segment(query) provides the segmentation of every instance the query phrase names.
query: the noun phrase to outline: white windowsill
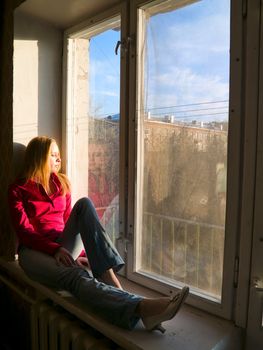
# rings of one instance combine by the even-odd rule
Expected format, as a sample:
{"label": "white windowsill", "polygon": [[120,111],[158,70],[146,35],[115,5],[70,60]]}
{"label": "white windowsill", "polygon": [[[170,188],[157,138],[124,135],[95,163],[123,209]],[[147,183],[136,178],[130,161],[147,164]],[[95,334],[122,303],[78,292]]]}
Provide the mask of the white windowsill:
{"label": "white windowsill", "polygon": [[[165,335],[157,331],[151,332],[146,332],[140,321],[133,331],[128,331],[112,325],[86,310],[80,304],[77,300],[67,294],[62,294],[33,281],[28,278],[16,262],[7,262],[0,258],[0,268],[6,270],[14,277],[14,290],[16,287],[15,279],[21,280],[37,290],[42,295],[52,300],[80,319],[106,336],[125,349],[137,350],[141,349],[158,350],[167,350],[171,349],[186,350],[240,350],[241,346],[242,334],[241,329],[237,328],[230,322],[208,314],[189,306],[184,305],[178,314],[173,320],[163,323],[166,330]],[[158,295],[158,294],[135,284],[121,277],[123,288],[141,295],[150,296]]]}

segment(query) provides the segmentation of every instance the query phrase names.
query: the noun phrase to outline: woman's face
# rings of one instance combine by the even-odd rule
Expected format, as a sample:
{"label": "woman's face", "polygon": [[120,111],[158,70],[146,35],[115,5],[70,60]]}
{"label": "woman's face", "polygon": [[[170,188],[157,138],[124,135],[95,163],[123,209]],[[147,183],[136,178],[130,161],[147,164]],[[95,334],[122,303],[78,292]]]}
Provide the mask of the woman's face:
{"label": "woman's face", "polygon": [[105,171],[105,170],[108,166],[109,161],[110,157],[109,151],[107,146],[103,144],[89,144],[89,167],[90,171]]}
{"label": "woman's face", "polygon": [[50,166],[50,172],[53,173],[57,173],[60,169],[61,165],[61,161],[59,149],[56,143],[54,142],[52,142],[50,148],[49,162]]}

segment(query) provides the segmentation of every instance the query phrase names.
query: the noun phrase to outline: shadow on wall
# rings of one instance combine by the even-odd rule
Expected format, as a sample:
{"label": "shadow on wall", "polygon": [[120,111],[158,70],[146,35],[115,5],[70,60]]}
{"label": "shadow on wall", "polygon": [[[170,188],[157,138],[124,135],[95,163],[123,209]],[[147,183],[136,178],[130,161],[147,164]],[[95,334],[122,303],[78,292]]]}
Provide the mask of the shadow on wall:
{"label": "shadow on wall", "polygon": [[13,150],[12,169],[12,176],[11,181],[12,181],[20,175],[22,170],[24,159],[24,158],[26,147],[25,145],[20,143],[14,142],[13,145]]}
{"label": "shadow on wall", "polygon": [[[9,216],[9,212],[7,208],[6,229],[1,238],[0,256],[5,256],[9,260],[14,260],[15,255],[17,251],[17,242],[15,233],[12,227],[11,220]],[[20,143],[13,142],[13,154],[11,166],[10,183],[12,183],[21,173],[23,165],[26,146]]]}

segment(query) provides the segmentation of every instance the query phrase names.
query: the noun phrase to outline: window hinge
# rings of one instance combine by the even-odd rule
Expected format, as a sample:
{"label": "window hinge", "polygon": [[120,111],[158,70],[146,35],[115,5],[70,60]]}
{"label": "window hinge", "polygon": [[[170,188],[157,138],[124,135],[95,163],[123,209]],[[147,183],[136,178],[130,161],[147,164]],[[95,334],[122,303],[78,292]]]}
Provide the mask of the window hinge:
{"label": "window hinge", "polygon": [[246,18],[247,14],[247,0],[243,0],[242,5],[242,12],[243,18]]}
{"label": "window hinge", "polygon": [[125,237],[123,233],[121,231],[120,234],[118,238],[116,239],[117,245],[118,247],[121,244],[123,247],[124,252],[127,253],[128,251],[128,246],[131,242],[131,240]]}
{"label": "window hinge", "polygon": [[235,257],[234,275],[234,288],[237,288],[238,284],[239,270],[239,257],[237,257],[239,256]]}

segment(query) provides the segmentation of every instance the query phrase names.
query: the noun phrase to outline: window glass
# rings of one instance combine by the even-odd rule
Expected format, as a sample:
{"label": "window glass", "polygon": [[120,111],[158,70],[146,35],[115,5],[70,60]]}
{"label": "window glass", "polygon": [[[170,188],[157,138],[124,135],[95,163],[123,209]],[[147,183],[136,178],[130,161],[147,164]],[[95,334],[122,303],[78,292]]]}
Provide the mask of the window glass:
{"label": "window glass", "polygon": [[90,115],[89,120],[90,124],[89,131],[89,163],[88,186],[88,195],[93,202],[97,211],[99,217],[107,228],[107,230],[115,238],[118,222],[119,194],[119,109],[120,102],[119,99],[120,93],[119,89],[120,81],[120,60],[119,56],[115,55],[115,47],[120,37],[119,24],[118,27],[112,28],[94,37],[90,41]]}
{"label": "window glass", "polygon": [[138,54],[137,118],[138,116],[136,215],[136,271],[173,285],[187,284],[191,286],[192,290],[220,301],[221,297],[225,228],[227,162],[230,28],[230,0],[204,0],[202,1],[178,1],[156,2],[140,9],[138,37]]}
{"label": "window glass", "polygon": [[71,61],[69,58],[69,65],[72,69],[71,80],[71,89],[72,93],[71,110],[68,121],[68,161],[70,178],[73,183],[74,199],[87,196],[93,201],[98,215],[110,236],[114,241],[118,230],[119,204],[119,133],[120,57],[115,54],[115,47],[120,37],[120,18],[113,18],[93,28],[88,29],[70,40],[71,50]]}

